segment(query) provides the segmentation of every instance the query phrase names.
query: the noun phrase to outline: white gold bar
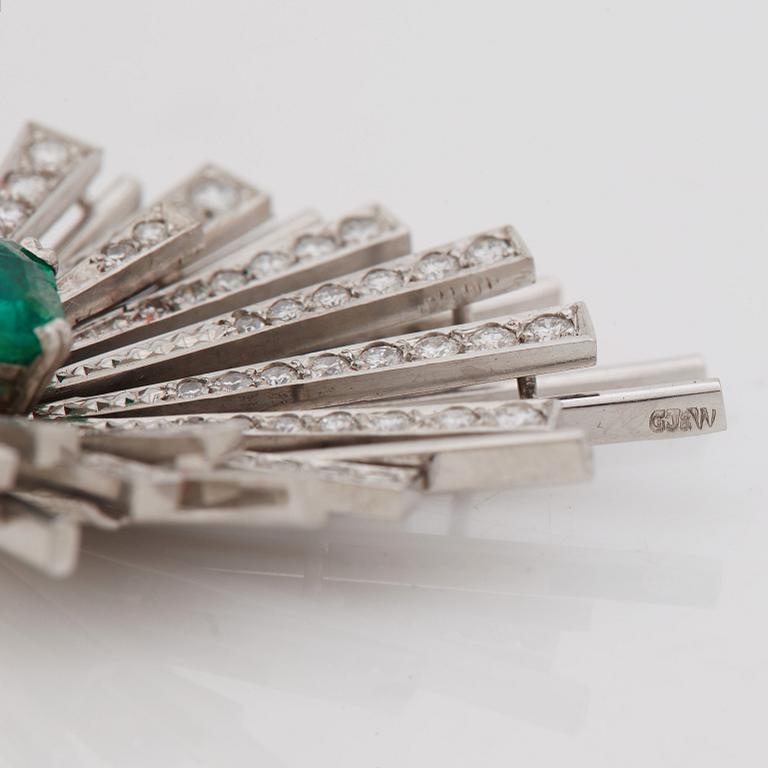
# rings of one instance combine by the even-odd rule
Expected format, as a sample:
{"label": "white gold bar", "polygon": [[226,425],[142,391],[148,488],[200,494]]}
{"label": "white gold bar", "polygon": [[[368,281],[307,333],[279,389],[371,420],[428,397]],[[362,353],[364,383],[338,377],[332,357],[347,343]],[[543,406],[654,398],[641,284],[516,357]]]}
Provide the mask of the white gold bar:
{"label": "white gold bar", "polygon": [[477,489],[509,488],[582,482],[590,478],[592,473],[591,449],[583,434],[575,430],[557,430],[514,434],[484,435],[422,439],[301,451],[281,455],[294,460],[313,462],[345,462],[418,467],[423,473],[425,490],[432,492],[452,492]]}
{"label": "white gold bar", "polygon": [[596,356],[596,339],[585,305],[578,304],[499,318],[495,322],[466,324],[420,334],[410,334],[294,358],[153,385],[92,398],[67,400],[38,408],[38,415],[118,416],[122,417],[253,410],[283,410],[296,407],[321,407],[420,394],[478,383],[592,365]]}
{"label": "white gold bar", "polygon": [[726,430],[726,416],[720,381],[711,380],[621,389],[591,395],[565,396],[560,399],[562,410],[559,423],[565,428],[582,429],[593,444],[617,443],[632,440],[651,440],[693,436]]}
{"label": "white gold bar", "polygon": [[[243,366],[279,356],[302,353],[377,337],[383,328],[459,306],[476,299],[530,284],[535,276],[532,257],[522,249],[513,230],[506,226],[398,259],[290,294],[213,318],[197,326],[187,326],[175,334],[163,336],[58,370],[56,383],[45,396],[46,400],[99,394],[131,386],[137,382],[149,384],[234,366]],[[471,258],[476,245],[490,240],[504,244],[504,254],[488,263]]]}

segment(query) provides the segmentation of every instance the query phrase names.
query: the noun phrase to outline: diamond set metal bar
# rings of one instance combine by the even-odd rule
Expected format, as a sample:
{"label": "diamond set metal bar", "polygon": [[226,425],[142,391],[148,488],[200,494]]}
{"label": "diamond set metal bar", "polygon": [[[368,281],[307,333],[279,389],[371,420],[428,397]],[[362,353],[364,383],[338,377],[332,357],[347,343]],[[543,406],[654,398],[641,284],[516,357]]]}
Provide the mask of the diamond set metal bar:
{"label": "diamond set metal bar", "polygon": [[[203,321],[226,312],[240,311],[256,302],[310,285],[321,280],[329,280],[408,253],[410,241],[408,230],[379,205],[355,211],[335,221],[304,228],[300,233],[259,245],[249,245],[237,255],[228,257],[226,266],[210,268],[147,297],[132,301],[78,329],[75,335],[71,360],[75,361],[148,339]],[[351,223],[357,223],[358,230],[350,230]]]}
{"label": "diamond set metal bar", "polygon": [[596,342],[587,310],[583,303],[498,318],[491,322],[451,326],[437,331],[384,338],[373,342],[328,350],[316,355],[308,355],[229,370],[91,398],[67,400],[37,409],[39,415],[116,415],[135,416],[223,411],[272,410],[305,405],[318,407],[424,393],[492,381],[591,365],[595,364]]}
{"label": "diamond set metal bar", "polygon": [[97,252],[80,261],[57,279],[67,319],[73,324],[86,319],[155,283],[164,276],[175,272],[203,246],[203,232],[197,221],[175,208],[160,203],[143,212],[110,237],[109,241]]}
{"label": "diamond set metal bar", "polygon": [[17,242],[29,236],[40,238],[58,218],[80,198],[91,180],[98,171],[101,163],[101,150],[35,123],[28,123],[21,131],[15,143],[0,166],[0,238],[13,237]]}
{"label": "diamond set metal bar", "polygon": [[[529,284],[535,278],[532,259],[512,246],[514,233],[508,227],[431,250],[384,263],[375,268],[354,273],[336,281],[313,286],[300,293],[286,295],[183,329],[176,334],[156,337],[143,344],[111,352],[105,358],[88,360],[58,372],[59,383],[46,395],[47,399],[97,394],[129,386],[131,382],[155,383],[177,377],[204,373],[226,366],[241,366],[282,355],[296,354],[371,338],[390,326],[437,311],[455,308],[474,299]],[[499,244],[499,257],[486,264],[472,259],[473,247],[491,240]]]}
{"label": "diamond set metal bar", "polygon": [[[152,442],[160,443],[164,434],[175,436],[183,427],[187,430],[204,425],[231,426],[239,432],[243,449],[259,451],[268,451],[432,437],[554,429],[560,409],[558,401],[529,400],[515,402],[507,401],[435,406],[426,405],[410,407],[403,401],[400,408],[358,407],[342,409],[317,409],[289,412],[219,414],[184,416],[148,417],[137,419],[88,419],[78,425],[83,434],[84,445],[102,450],[130,439],[142,440],[148,452],[152,450]],[[201,435],[213,431],[207,428],[199,431]]]}

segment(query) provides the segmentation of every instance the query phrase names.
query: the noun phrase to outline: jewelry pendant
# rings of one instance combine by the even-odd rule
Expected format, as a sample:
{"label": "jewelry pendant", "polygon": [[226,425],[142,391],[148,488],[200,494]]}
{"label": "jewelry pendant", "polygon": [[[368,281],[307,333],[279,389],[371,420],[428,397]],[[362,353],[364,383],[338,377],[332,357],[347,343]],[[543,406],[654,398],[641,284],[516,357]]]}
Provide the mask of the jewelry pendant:
{"label": "jewelry pendant", "polygon": [[702,359],[687,357],[615,367],[596,367],[597,339],[585,303],[564,303],[555,279],[536,280],[533,258],[515,229],[506,225],[412,253],[409,229],[382,205],[362,206],[332,220],[307,211],[274,223],[267,194],[219,167],[207,164],[143,209],[137,182],[124,176],[94,198],[86,189],[100,166],[99,150],[42,126],[29,124],[8,154],[0,178],[0,384],[0,477],[0,549],[57,577],[75,568],[82,524],[108,529],[156,523],[310,528],[337,514],[397,520],[417,505],[423,494],[581,482],[592,477],[592,444],[701,435],[726,429],[721,384],[706,377]]}

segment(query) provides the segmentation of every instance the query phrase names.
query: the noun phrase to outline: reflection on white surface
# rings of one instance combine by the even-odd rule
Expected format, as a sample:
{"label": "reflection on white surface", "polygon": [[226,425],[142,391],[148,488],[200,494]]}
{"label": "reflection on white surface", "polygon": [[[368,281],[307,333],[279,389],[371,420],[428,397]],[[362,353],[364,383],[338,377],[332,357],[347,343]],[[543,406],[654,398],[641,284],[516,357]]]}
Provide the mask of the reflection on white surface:
{"label": "reflection on white surface", "polygon": [[[718,600],[722,565],[716,557],[670,552],[648,546],[649,511],[628,501],[621,510],[585,506],[596,491],[585,487],[468,497],[455,502],[438,497],[401,526],[339,519],[326,531],[309,533],[190,529],[143,529],[87,534],[81,567],[73,579],[57,583],[6,561],[0,580],[3,673],[0,718],[3,724],[0,755],[9,765],[45,763],[53,738],[62,765],[215,765],[226,754],[229,765],[281,765],[334,755],[333,738],[359,738],[358,764],[354,747],[336,762],[341,765],[371,764],[372,749],[405,761],[409,742],[402,734],[441,707],[498,719],[505,724],[573,739],[586,727],[592,691],[586,679],[562,670],[563,651],[577,638],[600,634],[595,625],[595,605],[645,604],[667,611],[711,610]],[[603,502],[621,490],[619,479],[602,485]],[[613,514],[619,545],[611,544],[607,513]],[[290,723],[300,721],[307,736],[291,732]],[[37,722],[46,722],[46,741],[39,738]]]}

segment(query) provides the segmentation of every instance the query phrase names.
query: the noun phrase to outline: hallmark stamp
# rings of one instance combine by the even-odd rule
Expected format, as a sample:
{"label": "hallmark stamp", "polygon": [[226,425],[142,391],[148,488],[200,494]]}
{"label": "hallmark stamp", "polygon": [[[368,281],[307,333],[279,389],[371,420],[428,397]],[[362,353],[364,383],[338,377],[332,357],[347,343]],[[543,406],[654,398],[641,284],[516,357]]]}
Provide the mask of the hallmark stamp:
{"label": "hallmark stamp", "polygon": [[699,431],[710,428],[714,425],[717,413],[716,409],[692,407],[685,409],[657,409],[652,412],[649,419],[649,428],[653,433],[672,432],[687,432],[695,429]]}

